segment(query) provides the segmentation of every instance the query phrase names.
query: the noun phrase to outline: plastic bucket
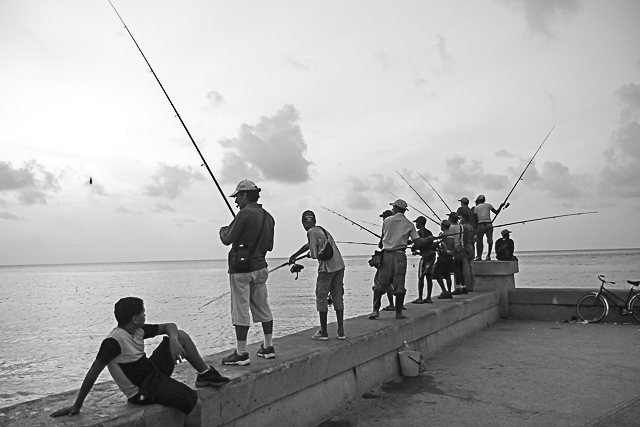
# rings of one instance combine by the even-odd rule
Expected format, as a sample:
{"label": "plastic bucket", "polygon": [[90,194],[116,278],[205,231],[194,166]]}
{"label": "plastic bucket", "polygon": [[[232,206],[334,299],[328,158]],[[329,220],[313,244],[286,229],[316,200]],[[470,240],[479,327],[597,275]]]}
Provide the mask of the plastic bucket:
{"label": "plastic bucket", "polygon": [[414,377],[418,375],[419,371],[421,353],[417,351],[406,350],[398,352],[400,363],[400,367],[401,375],[408,377]]}

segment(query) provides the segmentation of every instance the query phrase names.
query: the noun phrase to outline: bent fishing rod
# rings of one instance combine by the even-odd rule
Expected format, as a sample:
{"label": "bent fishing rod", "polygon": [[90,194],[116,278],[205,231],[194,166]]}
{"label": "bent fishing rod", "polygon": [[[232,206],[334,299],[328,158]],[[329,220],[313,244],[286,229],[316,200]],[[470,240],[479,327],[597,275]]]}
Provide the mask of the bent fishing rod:
{"label": "bent fishing rod", "polygon": [[[415,207],[410,204],[407,203],[410,207],[436,224],[438,225],[442,224],[440,222],[435,220],[428,216],[424,213]],[[398,199],[400,199],[400,197],[391,192],[390,193],[391,195]]]}
{"label": "bent fishing rod", "polygon": [[441,220],[441,219],[437,214],[422,197],[406,179],[397,171],[396,172],[409,186],[412,189],[431,211],[440,222]]}
{"label": "bent fishing rod", "polygon": [[[509,205],[507,202],[509,198],[522,178],[528,168],[531,164],[538,153],[548,138],[555,127],[554,125],[536,151],[526,166],[506,197],[503,203],[502,202],[503,209],[506,209]],[[497,217],[502,210],[502,209],[493,217],[492,224]]]}
{"label": "bent fishing rod", "polygon": [[232,208],[223,191],[215,177],[187,127],[160,81],[143,52],[122,18],[111,1],[112,0],[108,0],[120,20],[144,59],[150,70],[166,97],[194,146],[209,173],[218,189],[225,202],[233,217],[235,217],[235,213]]}
{"label": "bent fishing rod", "polygon": [[331,212],[339,216],[348,221],[354,225],[358,226],[361,229],[368,232],[373,235],[379,238],[381,238],[381,236],[366,228],[352,220],[330,209],[321,206],[322,208]]}
{"label": "bent fishing rod", "polygon": [[453,212],[453,210],[451,210],[444,200],[436,190],[429,182],[426,178],[419,173],[417,174],[427,183],[440,199],[448,210],[449,212]]}

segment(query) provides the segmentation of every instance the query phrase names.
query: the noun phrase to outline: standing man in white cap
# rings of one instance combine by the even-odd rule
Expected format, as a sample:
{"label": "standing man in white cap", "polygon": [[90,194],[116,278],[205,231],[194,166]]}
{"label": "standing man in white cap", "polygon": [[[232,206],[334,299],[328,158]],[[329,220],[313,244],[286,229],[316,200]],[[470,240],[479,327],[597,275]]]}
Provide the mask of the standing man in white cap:
{"label": "standing man in white cap", "polygon": [[493,228],[491,216],[491,212],[497,215],[501,210],[505,203],[501,204],[497,210],[490,203],[486,203],[485,197],[484,195],[480,195],[476,198],[474,211],[477,217],[478,224],[477,229],[477,239],[476,243],[477,255],[475,260],[481,260],[484,247],[483,244],[483,235],[487,236],[488,251],[486,260],[491,260],[491,253],[493,246]]}
{"label": "standing man in white cap", "polygon": [[506,229],[501,231],[501,238],[497,240],[495,244],[495,248],[496,258],[501,261],[505,260],[509,261],[518,259],[514,254],[514,241],[510,237],[510,231]]}
{"label": "standing man in white cap", "polygon": [[223,358],[223,365],[249,365],[250,359],[247,350],[247,337],[252,317],[253,322],[261,322],[264,334],[264,341],[256,355],[269,359],[276,356],[272,342],[273,326],[273,319],[270,307],[267,299],[268,295],[266,283],[268,278],[267,264],[265,258],[266,253],[273,249],[275,221],[272,216],[257,203],[261,189],[253,182],[247,179],[240,182],[231,196],[240,210],[230,225],[220,229],[220,239],[224,245],[232,245],[228,258],[228,269],[231,291],[231,315],[236,334],[237,346],[233,353]]}
{"label": "standing man in white cap", "polygon": [[[327,328],[328,318],[328,296],[331,296],[337,320],[337,337],[341,340],[346,339],[343,322],[344,312],[344,305],[343,301],[345,264],[338,248],[331,234],[322,227],[316,224],[316,217],[313,211],[307,210],[302,213],[302,224],[307,233],[307,243],[292,255],[289,260],[289,264],[294,264],[297,257],[307,251],[312,259],[317,259],[319,263],[316,285],[316,306],[320,320],[320,330],[313,335],[311,339],[325,341],[329,339]],[[331,246],[331,255],[324,254],[322,250],[327,245]]]}
{"label": "standing man in white cap", "polygon": [[405,283],[407,260],[405,252],[410,240],[419,246],[426,243],[426,239],[420,238],[416,229],[410,220],[405,217],[408,205],[404,200],[399,199],[391,203],[393,215],[386,218],[383,223],[381,240],[379,245],[382,249],[382,260],[380,266],[376,272],[374,279],[373,311],[369,315],[369,319],[375,319],[379,317],[382,296],[391,288],[396,298],[395,305],[395,319],[404,319],[403,306],[406,292]]}

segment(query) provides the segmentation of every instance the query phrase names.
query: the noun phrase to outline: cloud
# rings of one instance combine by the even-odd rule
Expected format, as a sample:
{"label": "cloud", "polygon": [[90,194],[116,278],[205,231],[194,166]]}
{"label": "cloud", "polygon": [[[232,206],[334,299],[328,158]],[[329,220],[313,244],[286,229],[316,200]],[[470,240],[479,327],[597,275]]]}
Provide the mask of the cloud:
{"label": "cloud", "polygon": [[479,189],[484,193],[488,190],[501,190],[506,188],[510,181],[506,175],[493,173],[484,171],[482,162],[475,160],[468,161],[468,160],[459,155],[454,156],[454,157],[447,159],[445,163],[447,171],[447,179],[444,185],[444,192],[452,196],[456,199],[463,196],[469,197],[473,192],[474,188]]}
{"label": "cloud", "polygon": [[530,30],[540,33],[552,39],[556,38],[551,28],[558,18],[566,20],[574,16],[582,10],[582,0],[502,0],[503,2],[524,15]]}
{"label": "cloud", "polygon": [[517,154],[511,153],[504,149],[501,149],[494,153],[496,157],[515,158],[519,157],[518,156]]}
{"label": "cloud", "polygon": [[598,187],[600,194],[604,196],[635,197],[640,197],[640,185],[638,185],[638,172],[640,168],[640,86],[632,83],[620,87],[614,93],[622,105],[618,128],[611,137],[611,146],[603,153],[606,162],[600,175],[601,181]]}
{"label": "cloud", "polygon": [[135,211],[122,206],[118,206],[115,210],[116,213],[129,214],[143,214],[139,211]]}
{"label": "cloud", "polygon": [[219,92],[215,91],[211,91],[207,93],[207,98],[212,106],[215,108],[225,103],[225,101],[223,97]]}
{"label": "cloud", "polygon": [[441,58],[443,62],[447,63],[453,61],[453,59],[449,54],[446,48],[445,38],[441,35],[437,33],[437,46],[439,57]]}
{"label": "cloud", "polygon": [[291,54],[286,54],[284,58],[284,64],[287,66],[305,71],[310,71],[316,64],[312,61],[299,58]]}
{"label": "cloud", "polygon": [[188,189],[194,181],[205,181],[204,176],[199,172],[194,170],[190,167],[171,166],[161,163],[157,171],[151,178],[152,184],[145,186],[144,193],[149,196],[154,197],[162,197],[170,199],[175,199]]}
{"label": "cloud", "polygon": [[[553,161],[548,161],[543,164],[542,173],[536,173],[536,178],[527,180],[530,186],[538,189],[555,198],[570,199],[577,199],[587,194],[592,185],[593,179],[587,175],[576,175],[571,173],[568,167],[559,162]],[[533,177],[534,175],[528,175],[529,168],[525,177],[529,176]]]}
{"label": "cloud", "polygon": [[307,150],[307,146],[298,123],[299,114],[293,105],[286,104],[273,117],[261,117],[259,122],[254,126],[246,124],[241,125],[236,138],[225,139],[218,141],[225,150],[222,168],[222,179],[227,182],[236,182],[246,178],[270,180],[285,183],[297,183],[309,180],[309,167],[312,163],[304,157]]}
{"label": "cloud", "polygon": [[157,203],[155,212],[159,213],[162,212],[176,212],[176,210],[170,205],[166,203]]}
{"label": "cloud", "polygon": [[46,204],[48,196],[47,192],[55,192],[60,190],[60,188],[57,177],[52,173],[45,170],[45,168],[34,160],[23,163],[23,167],[14,169],[11,163],[0,161],[0,192],[16,192],[16,197],[20,204],[27,205],[42,204]]}
{"label": "cloud", "polygon": [[13,220],[19,220],[24,219],[15,215],[9,212],[3,211],[5,212],[0,212],[0,219]]}

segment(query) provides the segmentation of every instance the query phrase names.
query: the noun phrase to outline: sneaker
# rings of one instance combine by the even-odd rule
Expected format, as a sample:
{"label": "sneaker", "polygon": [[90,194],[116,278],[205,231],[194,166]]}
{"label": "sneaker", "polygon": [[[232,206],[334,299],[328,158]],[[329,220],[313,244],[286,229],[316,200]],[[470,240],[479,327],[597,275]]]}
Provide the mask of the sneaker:
{"label": "sneaker", "polygon": [[461,293],[464,294],[468,294],[468,290],[466,288],[462,288]]}
{"label": "sneaker", "polygon": [[400,313],[396,313],[395,318],[398,320],[405,319],[408,317],[405,315]]}
{"label": "sneaker", "polygon": [[395,311],[395,306],[393,305],[389,305],[385,307],[381,310],[386,311]]}
{"label": "sneaker", "polygon": [[196,387],[203,387],[207,386],[218,387],[227,384],[230,380],[229,378],[221,375],[216,369],[209,365],[209,370],[201,374],[199,373],[196,378]]}
{"label": "sneaker", "polygon": [[264,344],[261,344],[260,348],[257,352],[257,355],[266,359],[271,359],[276,357],[275,350],[273,346],[264,347]]}
{"label": "sneaker", "polygon": [[481,257],[480,256],[476,256],[474,259],[474,261],[480,261],[481,259]]}
{"label": "sneaker", "polygon": [[412,304],[424,304],[424,300],[420,298],[417,299],[413,301],[412,300]]}
{"label": "sneaker", "polygon": [[451,295],[461,295],[462,293],[462,291],[461,291],[457,289],[455,290],[452,292],[451,291]]}
{"label": "sneaker", "polygon": [[438,296],[437,298],[440,299],[451,299],[453,298],[451,294],[451,293],[446,292],[448,293],[443,293]]}
{"label": "sneaker", "polygon": [[423,301],[426,303],[433,303],[432,299],[430,298],[428,298]]}
{"label": "sneaker", "polygon": [[491,258],[489,255],[484,259],[487,260],[491,260]]}
{"label": "sneaker", "polygon": [[375,310],[368,315],[368,317],[369,319],[374,320],[379,317],[379,311]]}
{"label": "sneaker", "polygon": [[235,351],[221,360],[224,365],[236,365],[243,366],[250,364],[249,352],[243,352],[242,354],[238,354],[237,350],[233,350]]}
{"label": "sneaker", "polygon": [[328,334],[322,334],[321,330],[318,330],[311,338],[314,340],[326,341],[329,339]]}
{"label": "sneaker", "polygon": [[346,336],[344,332],[340,332],[340,330],[337,335],[338,339],[341,340],[345,340],[346,338]]}

